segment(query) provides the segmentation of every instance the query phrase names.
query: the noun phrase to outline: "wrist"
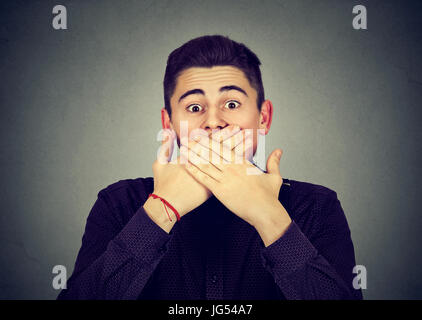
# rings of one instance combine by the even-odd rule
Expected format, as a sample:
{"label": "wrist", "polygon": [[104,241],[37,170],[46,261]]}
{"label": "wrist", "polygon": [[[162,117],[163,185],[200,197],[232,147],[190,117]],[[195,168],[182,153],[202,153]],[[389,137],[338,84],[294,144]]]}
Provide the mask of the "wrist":
{"label": "wrist", "polygon": [[149,218],[165,231],[169,233],[177,221],[177,219],[173,212],[169,208],[167,209],[171,217],[172,222],[169,219],[163,204],[160,199],[154,199],[150,196],[144,204],[143,207]]}
{"label": "wrist", "polygon": [[278,200],[278,205],[276,205],[267,209],[263,209],[258,216],[261,218],[253,225],[259,234],[264,243],[266,247],[268,246],[280,238],[285,232],[291,224],[292,220],[285,209]]}

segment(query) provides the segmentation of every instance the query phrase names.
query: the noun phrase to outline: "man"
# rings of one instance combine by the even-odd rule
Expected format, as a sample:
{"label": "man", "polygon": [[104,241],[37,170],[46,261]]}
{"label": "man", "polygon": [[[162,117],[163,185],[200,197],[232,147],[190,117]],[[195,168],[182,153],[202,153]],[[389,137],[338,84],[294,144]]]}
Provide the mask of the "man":
{"label": "man", "polygon": [[[268,134],[274,109],[270,100],[265,100],[258,57],[245,46],[222,36],[204,36],[190,41],[172,52],[168,59],[164,82],[165,107],[161,112],[163,130],[175,136],[167,136],[153,165],[154,178],[142,178],[119,181],[100,191],[88,218],[81,248],[77,258],[74,271],[59,299],[362,299],[361,291],[353,288],[354,249],[347,221],[335,192],[322,186],[282,178],[279,169],[281,149],[274,150],[268,158],[266,171],[258,175],[251,157],[257,150],[257,133]],[[173,148],[173,138],[176,138],[181,154],[175,163],[169,162]]]}

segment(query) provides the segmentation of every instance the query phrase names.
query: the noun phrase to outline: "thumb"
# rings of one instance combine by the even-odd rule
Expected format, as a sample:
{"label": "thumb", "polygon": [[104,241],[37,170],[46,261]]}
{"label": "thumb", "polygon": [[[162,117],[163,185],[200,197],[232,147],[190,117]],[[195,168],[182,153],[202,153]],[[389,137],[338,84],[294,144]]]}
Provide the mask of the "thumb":
{"label": "thumb", "polygon": [[276,174],[280,175],[279,165],[281,156],[282,156],[283,151],[280,149],[274,149],[268,158],[267,161],[267,172],[271,174]]}

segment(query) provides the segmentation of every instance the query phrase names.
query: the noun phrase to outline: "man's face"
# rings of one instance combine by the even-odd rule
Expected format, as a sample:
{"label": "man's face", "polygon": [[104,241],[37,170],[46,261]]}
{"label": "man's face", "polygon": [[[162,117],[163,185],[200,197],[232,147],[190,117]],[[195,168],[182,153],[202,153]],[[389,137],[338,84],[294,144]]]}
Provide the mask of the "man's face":
{"label": "man's face", "polygon": [[[209,133],[213,130],[222,129],[230,125],[237,125],[242,129],[265,129],[267,134],[271,122],[272,110],[271,102],[267,100],[263,105],[261,112],[258,110],[257,101],[257,94],[256,89],[252,88],[248,80],[240,69],[232,66],[217,66],[210,68],[206,68],[194,67],[184,70],[177,79],[176,87],[173,95],[170,100],[172,112],[170,127],[177,133],[179,147],[180,145],[180,125],[181,121],[187,121],[188,125],[188,133],[195,129],[203,129]],[[257,140],[256,131],[254,130],[254,141],[253,154],[255,153]]]}

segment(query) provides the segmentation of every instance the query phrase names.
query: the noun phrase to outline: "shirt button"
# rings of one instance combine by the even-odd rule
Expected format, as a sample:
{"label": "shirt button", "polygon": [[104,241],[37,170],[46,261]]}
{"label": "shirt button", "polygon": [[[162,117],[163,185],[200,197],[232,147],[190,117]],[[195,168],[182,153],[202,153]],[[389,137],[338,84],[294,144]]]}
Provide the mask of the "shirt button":
{"label": "shirt button", "polygon": [[166,250],[165,246],[163,246],[158,249],[158,253],[161,254],[165,252]]}
{"label": "shirt button", "polygon": [[217,275],[213,275],[212,278],[212,280],[211,280],[214,285],[216,283],[218,278]]}

